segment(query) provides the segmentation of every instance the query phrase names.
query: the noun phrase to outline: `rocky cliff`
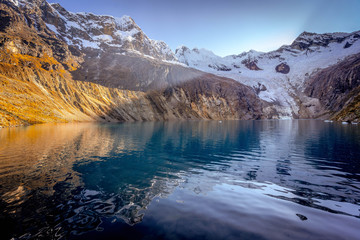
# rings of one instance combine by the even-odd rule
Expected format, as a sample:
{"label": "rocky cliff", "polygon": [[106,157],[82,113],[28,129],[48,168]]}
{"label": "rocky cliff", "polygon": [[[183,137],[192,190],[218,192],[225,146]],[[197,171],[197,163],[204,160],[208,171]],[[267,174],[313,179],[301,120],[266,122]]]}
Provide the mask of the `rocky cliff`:
{"label": "rocky cliff", "polygon": [[0,126],[10,126],[49,122],[88,121],[130,121],[184,119],[256,119],[272,117],[277,114],[267,102],[261,100],[252,89],[233,80],[212,75],[169,62],[175,58],[167,49],[166,44],[148,39],[130,17],[118,19],[107,16],[98,16],[91,14],[75,14],[68,12],[57,4],[50,4],[42,0],[18,1],[8,0],[0,2],[0,87]]}
{"label": "rocky cliff", "polygon": [[312,118],[321,118],[326,119],[331,118],[335,120],[360,122],[360,54],[356,54],[346,58],[339,63],[330,67],[324,69],[312,75],[306,83],[304,92],[306,97],[303,103],[302,114],[304,116]]}

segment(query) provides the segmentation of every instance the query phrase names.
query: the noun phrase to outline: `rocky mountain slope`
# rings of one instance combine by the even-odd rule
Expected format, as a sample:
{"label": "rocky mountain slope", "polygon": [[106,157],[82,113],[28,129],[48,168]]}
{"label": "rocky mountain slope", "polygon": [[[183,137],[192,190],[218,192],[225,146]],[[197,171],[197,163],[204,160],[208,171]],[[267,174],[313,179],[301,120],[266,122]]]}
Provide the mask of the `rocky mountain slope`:
{"label": "rocky mountain slope", "polygon": [[80,54],[85,49],[98,49],[102,51],[115,51],[119,53],[131,53],[150,56],[165,60],[175,60],[174,54],[164,42],[149,39],[131,17],[125,16],[119,18],[103,15],[95,15],[91,13],[73,13],[66,10],[59,3],[50,4],[43,0],[3,0],[4,3],[10,2],[19,9],[27,13],[26,20],[29,24],[33,24],[38,31],[45,31],[49,34],[57,37],[69,45],[71,50],[74,55]]}
{"label": "rocky mountain slope", "polygon": [[[276,107],[283,118],[301,117],[299,118],[319,116],[305,114],[301,111],[304,107],[299,99],[307,95],[305,89],[310,78],[321,69],[336,65],[337,72],[347,71],[340,62],[347,57],[360,52],[360,31],[352,33],[343,33],[319,34],[304,32],[289,46],[283,46],[277,50],[268,53],[264,53],[253,51],[245,52],[238,55],[233,55],[222,58],[205,49],[190,49],[184,46],[181,47],[176,50],[176,56],[180,62],[194,68],[221,76],[229,77],[254,88],[260,98],[269,102],[278,103]],[[319,75],[311,78],[317,81],[329,81],[322,79],[330,76]],[[331,109],[332,113],[337,111],[335,101]],[[323,91],[325,86],[319,86],[318,91]],[[334,100],[328,96],[327,102]],[[343,77],[338,75],[342,79],[338,81],[346,81]],[[330,117],[328,114],[322,117]]]}
{"label": "rocky mountain slope", "polygon": [[43,20],[48,28],[59,38],[67,43],[72,54],[76,56],[82,56],[83,61],[80,67],[71,73],[74,79],[84,81],[96,83],[108,87],[142,91],[155,90],[188,80],[204,74],[204,73],[190,69],[185,69],[177,60],[174,54],[164,42],[149,39],[130,17],[115,18],[111,16],[100,16],[89,13],[72,13],[67,11],[58,4],[48,4],[44,1],[40,7],[42,10]]}
{"label": "rocky mountain slope", "polygon": [[335,120],[350,121],[360,121],[360,53],[345,58],[345,59],[337,64],[321,70],[309,78],[305,85],[305,97],[302,98],[303,104],[305,111],[302,115],[306,115],[313,118],[323,117],[328,118],[333,115]]}
{"label": "rocky mountain slope", "polygon": [[277,114],[269,103],[261,100],[251,88],[233,80],[202,72],[171,62],[175,60],[174,55],[163,42],[149,40],[131,18],[125,17],[118,19],[108,16],[97,16],[92,14],[70,13],[57,4],[50,4],[43,0],[2,0],[0,7],[0,126],[9,126],[48,122],[87,121],[129,121],[183,119],[255,119],[277,117]]}

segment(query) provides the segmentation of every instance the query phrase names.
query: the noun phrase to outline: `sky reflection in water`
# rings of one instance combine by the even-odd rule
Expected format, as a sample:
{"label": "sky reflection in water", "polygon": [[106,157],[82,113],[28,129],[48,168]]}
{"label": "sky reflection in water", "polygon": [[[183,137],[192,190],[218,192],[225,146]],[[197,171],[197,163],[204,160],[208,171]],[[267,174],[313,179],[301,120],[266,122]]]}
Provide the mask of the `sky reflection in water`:
{"label": "sky reflection in water", "polygon": [[7,237],[36,238],[76,238],[90,239],[103,238],[112,239],[124,238],[133,239],[147,237],[151,238],[268,239],[280,238],[305,239],[355,239],[359,235],[360,213],[360,126],[304,120],[294,121],[227,121],[161,122],[114,124],[70,124],[44,125],[0,130],[0,165],[1,225]]}

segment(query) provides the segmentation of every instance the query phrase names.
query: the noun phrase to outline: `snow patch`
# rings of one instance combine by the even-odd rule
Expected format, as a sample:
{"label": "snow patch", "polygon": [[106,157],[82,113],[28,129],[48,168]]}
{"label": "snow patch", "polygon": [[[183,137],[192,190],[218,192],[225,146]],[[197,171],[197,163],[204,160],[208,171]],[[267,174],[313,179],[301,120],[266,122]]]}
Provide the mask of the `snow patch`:
{"label": "snow patch", "polygon": [[93,39],[97,41],[108,42],[112,42],[113,40],[113,38],[109,35],[104,35],[106,34],[102,35],[94,36]]}
{"label": "snow patch", "polygon": [[178,65],[188,68],[190,67],[185,64],[178,61],[172,60],[162,60],[162,62],[172,64]]}
{"label": "snow patch", "polygon": [[54,25],[46,23],[47,28],[54,32],[56,35],[59,35],[59,32],[58,32],[56,27]]}
{"label": "snow patch", "polygon": [[16,6],[19,6],[19,1],[17,0],[8,0]]}
{"label": "snow patch", "polygon": [[120,18],[114,17],[115,22],[119,28],[126,29],[133,26],[134,25],[134,21],[129,16],[125,15]]}
{"label": "snow patch", "polygon": [[131,31],[125,31],[117,30],[115,33],[116,36],[121,37],[119,38],[123,41],[127,41],[131,42],[135,39],[134,36],[135,35],[140,32],[138,31],[140,30],[134,29],[129,30]]}
{"label": "snow patch", "polygon": [[74,38],[75,41],[73,41],[73,44],[76,40],[79,41],[82,48],[88,48],[99,49],[99,43],[91,41],[90,41],[83,39],[78,38]]}
{"label": "snow patch", "polygon": [[81,26],[77,23],[76,22],[67,20],[68,21],[64,21],[66,22],[67,29],[75,28],[76,29],[84,30],[82,26]]}

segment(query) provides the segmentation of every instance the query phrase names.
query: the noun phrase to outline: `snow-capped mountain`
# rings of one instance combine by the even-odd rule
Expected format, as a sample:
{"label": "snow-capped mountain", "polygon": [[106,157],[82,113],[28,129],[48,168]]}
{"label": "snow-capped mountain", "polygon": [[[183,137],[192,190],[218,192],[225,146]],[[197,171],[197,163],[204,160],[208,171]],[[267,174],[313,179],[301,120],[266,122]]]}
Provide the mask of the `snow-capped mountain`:
{"label": "snow-capped mountain", "polygon": [[218,75],[234,79],[248,86],[252,86],[261,98],[266,101],[278,103],[277,110],[283,114],[283,117],[291,117],[298,114],[299,110],[298,97],[304,89],[304,84],[311,74],[321,69],[335,64],[350,55],[355,54],[360,52],[360,31],[356,32],[346,33],[319,34],[304,32],[289,46],[283,46],[275,51],[264,53],[252,50],[238,55],[232,55],[224,57],[220,57],[208,50],[195,48],[191,50],[184,46],[179,47],[175,53],[178,60],[190,67]]}
{"label": "snow-capped mountain", "polygon": [[276,51],[265,53],[251,51],[222,58],[207,50],[181,47],[174,54],[164,42],[149,39],[131,17],[126,16],[119,18],[97,15],[90,13],[71,13],[57,4],[50,4],[43,0],[2,0],[0,4],[0,81],[4,82],[0,96],[0,126],[53,121],[92,120],[121,121],[183,119],[255,119],[280,118],[315,118],[351,121],[360,121],[360,69],[360,32],[325,34],[302,33],[290,46],[283,46]]}
{"label": "snow-capped mountain", "polygon": [[130,16],[124,16],[120,18],[104,15],[97,15],[90,13],[72,13],[63,8],[60,4],[56,3],[50,4],[45,1],[32,0],[28,1],[20,0],[13,0],[14,4],[18,5],[22,8],[31,8],[32,4],[38,4],[42,12],[41,18],[45,22],[47,29],[59,38],[65,41],[69,46],[73,46],[81,50],[91,49],[94,50],[109,51],[125,54],[133,54],[144,55],[164,60],[172,61],[176,60],[174,54],[165,42],[149,39]]}

